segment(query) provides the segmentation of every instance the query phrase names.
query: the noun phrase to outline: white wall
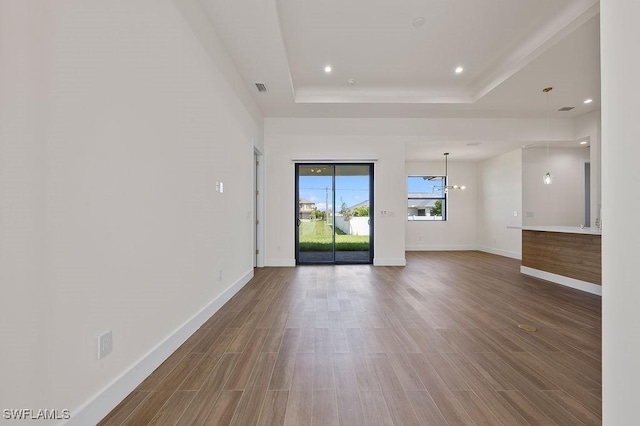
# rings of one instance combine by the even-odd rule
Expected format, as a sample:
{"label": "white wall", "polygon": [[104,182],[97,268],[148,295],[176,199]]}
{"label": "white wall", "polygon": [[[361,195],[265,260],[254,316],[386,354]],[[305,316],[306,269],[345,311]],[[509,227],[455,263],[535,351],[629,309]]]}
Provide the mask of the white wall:
{"label": "white wall", "polygon": [[640,250],[640,229],[637,225],[640,200],[638,193],[640,186],[640,170],[638,166],[640,125],[637,112],[637,100],[640,93],[640,51],[631,45],[632,41],[640,38],[638,19],[640,15],[640,2],[634,1],[619,2],[603,1],[601,5],[602,103],[602,181],[603,255],[603,319],[603,425],[609,426],[634,424],[638,422],[638,384],[640,380],[640,329],[638,325],[638,308],[640,304],[640,286],[638,280],[638,261]]}
{"label": "white wall", "polygon": [[[585,202],[585,179],[585,163],[589,161],[589,148],[550,148],[549,153],[549,164],[547,158],[546,148],[528,148],[523,151],[522,158],[522,207],[524,214],[522,221],[523,225],[556,225],[577,226],[584,224]],[[542,178],[548,170],[552,174],[553,180],[551,185],[545,185]]]}
{"label": "white wall", "polygon": [[[0,256],[2,347],[0,399],[3,408],[69,408],[72,414],[232,285],[252,273],[252,192],[253,143],[261,144],[262,130],[254,109],[224,77],[232,64],[221,50],[212,61],[213,45],[203,46],[171,0],[53,1],[24,1],[0,3],[0,112],[0,197]],[[107,358],[96,360],[98,334],[112,329],[115,349]],[[215,192],[216,181],[225,182],[225,194]],[[223,268],[223,279],[218,279],[218,269]]]}
{"label": "white wall", "polygon": [[[475,250],[477,243],[477,212],[479,184],[476,163],[449,161],[448,168],[449,184],[466,185],[466,190],[450,190],[448,198],[448,221],[408,221],[406,217],[406,200],[405,204],[405,237],[407,250]],[[444,174],[444,156],[442,162],[407,162],[405,175],[438,175]],[[406,176],[405,177],[405,193],[406,191]]]}
{"label": "white wall", "polygon": [[[478,228],[478,245],[481,250],[505,256],[516,258],[521,258],[521,231],[517,229],[510,229],[506,226],[518,227],[522,225],[522,150],[519,149],[479,163]],[[517,211],[517,216],[513,215]]]}
{"label": "white wall", "polygon": [[[373,120],[360,119],[346,120],[348,125],[358,132],[336,132],[336,125],[345,125],[344,121],[339,119],[285,119],[267,118],[265,122],[265,165],[266,211],[265,262],[267,266],[293,266],[295,262],[294,233],[294,187],[295,173],[294,160],[374,160],[374,256],[374,264],[403,265],[405,261],[404,227],[406,203],[404,168],[404,144],[392,138],[381,136],[363,136],[359,132],[367,134],[368,124]],[[380,215],[381,209],[389,212],[386,218]]]}
{"label": "white wall", "polygon": [[585,140],[589,141],[590,180],[590,226],[595,227],[596,221],[601,216],[602,196],[601,153],[601,111],[599,110],[578,117],[574,120],[575,124],[575,140]]}

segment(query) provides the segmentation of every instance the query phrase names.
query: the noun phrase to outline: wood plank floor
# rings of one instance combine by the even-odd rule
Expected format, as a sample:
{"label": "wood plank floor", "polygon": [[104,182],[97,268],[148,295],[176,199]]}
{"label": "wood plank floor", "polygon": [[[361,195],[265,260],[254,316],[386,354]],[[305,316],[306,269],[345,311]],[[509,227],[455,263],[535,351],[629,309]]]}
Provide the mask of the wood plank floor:
{"label": "wood plank floor", "polygon": [[[281,425],[594,425],[601,424],[601,298],[519,274],[519,261],[479,252],[408,252],[406,267],[376,267],[365,265],[257,269],[252,280],[99,424],[104,425]],[[539,331],[530,334],[516,327],[522,323],[534,325]]]}

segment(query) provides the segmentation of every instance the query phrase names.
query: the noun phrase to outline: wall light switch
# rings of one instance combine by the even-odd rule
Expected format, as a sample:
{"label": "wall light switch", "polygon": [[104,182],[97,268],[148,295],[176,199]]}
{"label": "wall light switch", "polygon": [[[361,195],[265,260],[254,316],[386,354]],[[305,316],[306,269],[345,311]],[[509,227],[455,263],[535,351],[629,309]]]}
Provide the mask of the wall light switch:
{"label": "wall light switch", "polygon": [[223,182],[220,182],[219,185],[219,192],[222,193],[224,192],[224,187]]}
{"label": "wall light switch", "polygon": [[515,218],[516,217],[518,216],[518,211],[517,210],[515,211],[514,212],[513,214]]}

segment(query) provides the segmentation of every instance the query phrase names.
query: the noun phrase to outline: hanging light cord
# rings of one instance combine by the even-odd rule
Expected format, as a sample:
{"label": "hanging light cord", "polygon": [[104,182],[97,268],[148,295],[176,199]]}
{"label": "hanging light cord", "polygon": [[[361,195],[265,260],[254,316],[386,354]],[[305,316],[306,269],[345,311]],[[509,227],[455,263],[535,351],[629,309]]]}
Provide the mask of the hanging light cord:
{"label": "hanging light cord", "polygon": [[549,124],[550,119],[549,116],[549,93],[551,90],[550,86],[546,92],[547,96],[547,171],[549,171],[549,135],[551,132],[551,127]]}
{"label": "hanging light cord", "polygon": [[546,160],[547,164],[547,171],[543,178],[544,184],[548,185],[552,183],[552,179],[549,169],[550,171],[550,125],[549,92],[554,88],[550,87],[547,87],[542,90],[546,94],[547,124],[547,141],[546,145],[547,149],[546,156],[547,156]]}

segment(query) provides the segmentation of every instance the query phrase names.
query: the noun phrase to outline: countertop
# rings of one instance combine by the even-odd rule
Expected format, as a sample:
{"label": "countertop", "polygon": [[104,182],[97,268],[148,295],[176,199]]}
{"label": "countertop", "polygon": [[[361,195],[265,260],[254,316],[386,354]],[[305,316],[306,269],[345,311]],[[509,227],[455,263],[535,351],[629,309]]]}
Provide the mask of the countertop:
{"label": "countertop", "polygon": [[555,232],[564,233],[584,234],[595,235],[601,235],[602,233],[601,229],[586,227],[582,228],[578,226],[524,226],[520,227],[514,226],[509,226],[506,228],[515,229],[519,229],[533,231]]}

